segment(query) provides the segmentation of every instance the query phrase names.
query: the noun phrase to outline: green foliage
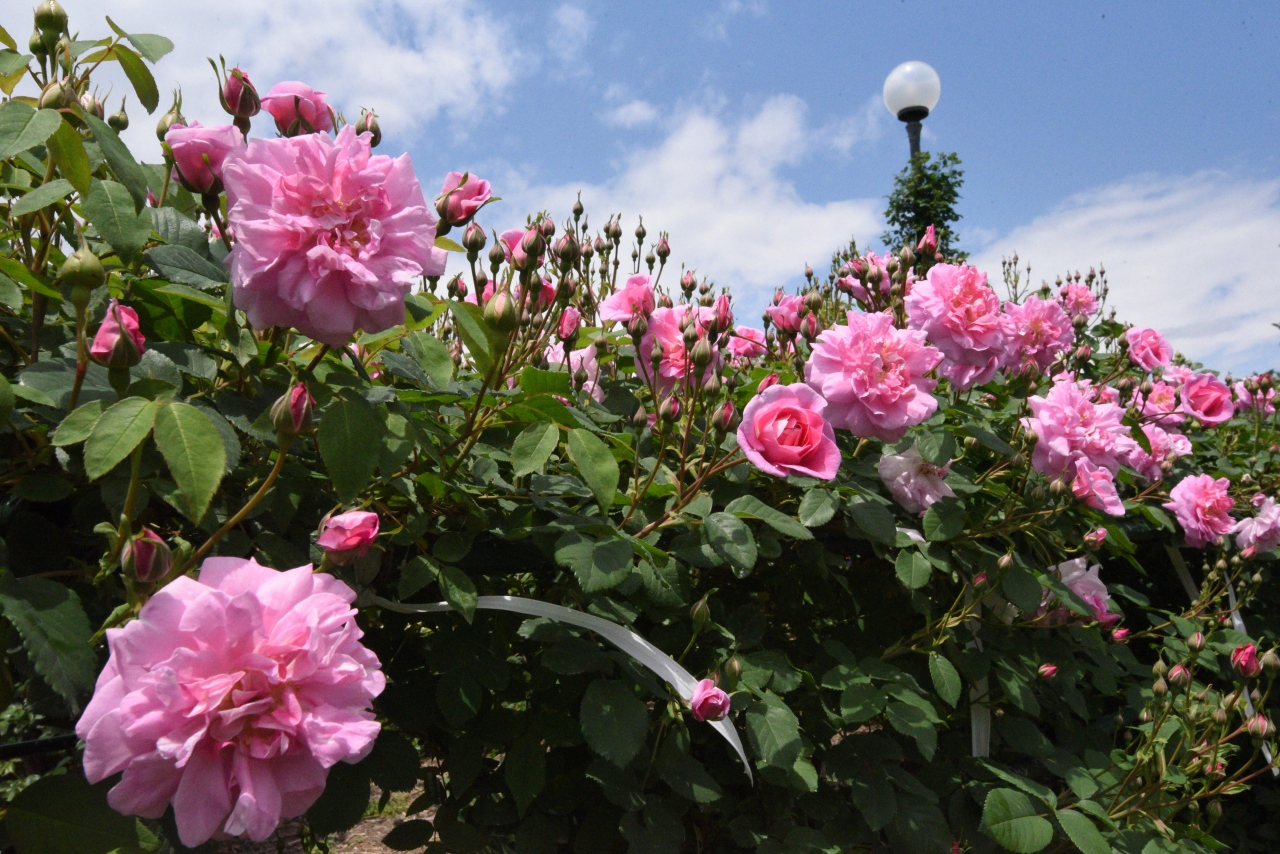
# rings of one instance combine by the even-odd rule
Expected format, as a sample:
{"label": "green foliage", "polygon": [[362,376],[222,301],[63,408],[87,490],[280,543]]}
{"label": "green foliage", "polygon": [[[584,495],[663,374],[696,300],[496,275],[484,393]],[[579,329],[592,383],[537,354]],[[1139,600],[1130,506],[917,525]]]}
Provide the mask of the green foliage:
{"label": "green foliage", "polygon": [[881,242],[892,252],[905,245],[915,249],[930,224],[935,226],[938,243],[937,252],[949,260],[962,260],[968,257],[957,245],[953,226],[961,218],[955,208],[963,181],[963,172],[959,167],[961,161],[956,153],[946,153],[935,156],[929,152],[920,152],[912,157],[911,162],[894,178],[894,189],[887,198],[889,202],[884,214],[888,229],[881,236]]}

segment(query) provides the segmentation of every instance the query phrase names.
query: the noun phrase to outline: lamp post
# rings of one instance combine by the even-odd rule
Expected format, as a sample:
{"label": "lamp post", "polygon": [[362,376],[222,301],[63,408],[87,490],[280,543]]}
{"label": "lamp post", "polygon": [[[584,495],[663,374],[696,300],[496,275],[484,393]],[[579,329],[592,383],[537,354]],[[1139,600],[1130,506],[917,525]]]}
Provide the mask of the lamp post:
{"label": "lamp post", "polygon": [[892,70],[885,80],[883,91],[883,100],[889,111],[906,124],[912,158],[920,152],[921,122],[937,104],[940,96],[940,80],[935,70],[926,63],[918,61],[907,61]]}

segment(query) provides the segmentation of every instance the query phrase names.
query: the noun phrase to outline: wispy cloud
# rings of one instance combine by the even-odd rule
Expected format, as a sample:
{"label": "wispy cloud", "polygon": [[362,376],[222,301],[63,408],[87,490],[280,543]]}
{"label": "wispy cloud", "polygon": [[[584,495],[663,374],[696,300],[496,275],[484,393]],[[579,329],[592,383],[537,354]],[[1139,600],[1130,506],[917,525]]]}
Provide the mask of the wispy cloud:
{"label": "wispy cloud", "polygon": [[1058,273],[1103,264],[1111,283],[1111,301],[1123,321],[1159,328],[1177,349],[1211,367],[1239,371],[1263,368],[1280,362],[1280,333],[1271,325],[1280,315],[1280,180],[1248,181],[1216,171],[1177,177],[1138,177],[1073,196],[1055,210],[993,241],[973,261],[988,270],[998,271],[1001,256],[1015,252],[1033,265],[1034,276],[1052,281]]}
{"label": "wispy cloud", "polygon": [[586,74],[589,69],[584,65],[579,65],[583,50],[590,40],[594,27],[594,20],[586,10],[580,6],[569,3],[564,3],[557,7],[550,18],[547,45],[549,51],[560,63],[561,71],[573,74]]}
{"label": "wispy cloud", "polygon": [[833,121],[821,128],[818,135],[827,139],[831,147],[843,154],[848,154],[855,146],[878,141],[884,134],[888,115],[880,95],[874,93],[865,101],[860,109],[851,115]]}
{"label": "wispy cloud", "polygon": [[634,99],[604,113],[602,117],[607,124],[617,127],[632,128],[652,124],[658,117],[658,111],[653,105],[643,99]]}
{"label": "wispy cloud", "polygon": [[767,12],[768,6],[766,0],[723,0],[706,16],[705,31],[708,38],[721,41],[727,39],[729,21],[741,14],[749,14],[756,18],[761,17]]}

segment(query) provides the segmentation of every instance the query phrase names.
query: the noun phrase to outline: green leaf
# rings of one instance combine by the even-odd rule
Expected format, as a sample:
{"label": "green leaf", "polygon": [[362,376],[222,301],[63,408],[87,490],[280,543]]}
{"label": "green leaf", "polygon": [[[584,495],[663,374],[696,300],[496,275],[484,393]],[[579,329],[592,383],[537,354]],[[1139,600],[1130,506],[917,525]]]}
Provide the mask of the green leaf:
{"label": "green leaf", "polygon": [[57,110],[47,109],[36,110],[22,101],[10,100],[0,106],[0,160],[8,159],[17,154],[42,144],[57,131],[63,120]]}
{"label": "green leaf", "polygon": [[800,523],[809,528],[823,526],[833,518],[839,506],[840,499],[837,493],[824,489],[814,488],[807,491],[803,497],[798,512]]}
{"label": "green leaf", "polygon": [[521,372],[519,379],[519,384],[522,390],[531,395],[540,394],[552,394],[567,398],[572,396],[572,392],[569,373],[565,371],[549,371],[527,366]]}
{"label": "green leaf", "polygon": [[6,423],[13,411],[16,405],[16,401],[14,391],[7,378],[0,374],[0,423]]}
{"label": "green leaf", "polygon": [[18,309],[22,307],[23,303],[22,291],[14,281],[7,276],[0,274],[0,303],[11,308]]}
{"label": "green leaf", "polygon": [[450,565],[446,565],[440,568],[439,581],[442,593],[448,603],[462,614],[468,623],[472,622],[476,608],[477,600],[477,591],[474,584],[464,571],[457,567]]}
{"label": "green leaf", "polygon": [[410,740],[400,733],[384,728],[378,734],[372,751],[362,763],[366,768],[372,782],[384,791],[405,792],[413,790],[417,784],[421,765],[419,754]]}
{"label": "green leaf", "polygon": [[90,128],[112,173],[128,191],[134,201],[135,212],[142,213],[146,206],[148,186],[145,172],[115,132],[104,122],[91,114],[85,114],[84,119]]}
{"label": "green leaf", "polygon": [[941,699],[949,705],[955,707],[960,697],[962,684],[959,674],[953,664],[945,657],[937,653],[932,653],[929,658],[929,672],[936,691]]}
{"label": "green leaf", "polygon": [[96,400],[84,404],[68,415],[58,426],[51,438],[52,444],[57,447],[63,447],[85,441],[92,431],[94,425],[102,414],[106,407],[105,401]]}
{"label": "green leaf", "polygon": [[594,593],[609,589],[621,583],[630,573],[633,563],[634,550],[626,540],[615,538],[598,541],[587,535],[576,532],[567,532],[556,541],[555,558],[558,564],[569,567],[573,571],[585,593]]}
{"label": "green leaf", "polygon": [[1008,457],[1014,457],[1017,452],[1012,446],[991,432],[976,424],[966,424],[963,429],[990,450]]}
{"label": "green leaf", "polygon": [[636,697],[632,689],[620,682],[597,679],[588,686],[582,698],[579,718],[583,735],[589,747],[596,753],[619,767],[624,767],[639,754],[645,743],[648,729],[648,714],[646,705]]}
{"label": "green leaf", "polygon": [[536,797],[544,787],[546,778],[546,751],[540,739],[533,735],[527,734],[515,740],[508,751],[503,763],[504,779],[515,801],[518,816],[523,816]]}
{"label": "green leaf", "polygon": [[943,854],[949,850],[952,835],[945,816],[935,803],[919,795],[904,792],[899,798],[895,815],[887,830],[894,854]]}
{"label": "green leaf", "polygon": [[555,424],[543,422],[531,425],[518,435],[512,445],[510,455],[513,466],[513,476],[518,477],[541,470],[556,447],[559,439],[559,429]]}
{"label": "green leaf", "polygon": [[863,499],[851,501],[849,505],[849,512],[860,530],[870,539],[890,546],[895,545],[897,536],[896,525],[892,512],[884,505],[877,502]]}
{"label": "green leaf", "polygon": [[406,563],[402,570],[397,589],[397,595],[403,600],[413,595],[427,585],[436,580],[439,575],[439,566],[429,557],[425,555],[418,555]]}
{"label": "green leaf", "polygon": [[570,429],[567,445],[568,456],[578,469],[600,505],[602,512],[607,513],[615,497],[620,473],[617,462],[605,444],[588,430],[581,428]]}
{"label": "green leaf", "polygon": [[917,440],[917,447],[922,457],[927,461],[935,465],[942,466],[948,463],[954,455],[955,449],[955,441],[949,432],[941,431],[922,433]]}
{"label": "green leaf", "polygon": [[220,432],[206,413],[192,405],[184,403],[171,403],[161,407],[155,418],[155,441],[181,493],[188,517],[198,523],[203,517],[222,479],[226,464],[226,450]]}
{"label": "green leaf", "polygon": [[1009,601],[1023,613],[1031,613],[1039,607],[1043,597],[1042,587],[1033,574],[1021,566],[1015,565],[1009,569],[1002,582],[1002,587]]}
{"label": "green leaf", "polygon": [[92,168],[82,139],[77,130],[64,120],[52,136],[48,138],[45,143],[63,177],[68,180],[82,197],[86,196],[90,189]]}
{"label": "green leaf", "polygon": [[226,298],[209,294],[181,284],[169,283],[156,288],[156,292],[172,295],[184,300],[188,300],[213,309],[221,315],[225,316],[226,308]]}
{"label": "green leaf", "polygon": [[729,562],[739,575],[745,575],[754,568],[758,555],[757,547],[750,530],[738,517],[726,512],[716,512],[707,517],[704,525],[707,541],[715,552]]}
{"label": "green leaf", "polygon": [[370,778],[364,762],[353,764],[338,762],[329,770],[324,790],[320,797],[306,813],[309,829],[318,836],[324,836],[351,828],[361,820],[369,801],[370,789]]}
{"label": "green leaf", "polygon": [[414,331],[402,338],[402,348],[406,349],[426,374],[436,388],[441,389],[446,388],[453,377],[455,365],[447,347],[438,339],[425,333]]}
{"label": "green leaf", "polygon": [[203,290],[214,290],[229,280],[226,270],[220,265],[214,263],[186,245],[172,245],[156,246],[146,252],[146,262],[167,280],[191,286]]}
{"label": "green leaf", "polygon": [[126,37],[139,53],[153,64],[157,62],[174,49],[173,41],[163,36],[154,34],[127,34]]}
{"label": "green leaf", "polygon": [[921,754],[926,761],[931,761],[937,747],[937,733],[934,724],[929,720],[930,714],[917,705],[895,701],[886,706],[885,715],[890,724],[899,732],[914,739]]}
{"label": "green leaf", "polygon": [[203,258],[208,258],[208,234],[195,221],[171,207],[151,208],[153,227],[165,244],[184,246]]}
{"label": "green leaf", "polygon": [[152,74],[138,54],[118,43],[113,49],[114,55],[133,87],[140,101],[149,114],[154,112],[158,104],[159,95],[156,83]]}
{"label": "green leaf", "polygon": [[782,535],[801,540],[809,540],[813,538],[812,533],[802,524],[792,517],[766,504],[753,495],[748,494],[735,499],[726,506],[725,511],[741,517],[756,519],[765,523]]}
{"label": "green leaf", "polygon": [[436,236],[434,243],[435,247],[452,252],[465,253],[466,249],[455,241],[445,236]]}
{"label": "green leaf", "polygon": [[456,322],[456,328],[478,372],[482,375],[488,375],[493,365],[493,361],[499,350],[495,340],[496,332],[488,327],[483,318],[483,310],[478,306],[468,303],[449,300],[448,304]]}
{"label": "green leaf", "polygon": [[847,723],[863,723],[881,713],[884,708],[887,698],[881,690],[868,683],[854,683],[845,688],[841,695],[840,704],[842,718]]}
{"label": "green leaf", "polygon": [[1113,854],[1111,847],[1091,820],[1080,812],[1072,810],[1064,810],[1056,813],[1056,817],[1067,835],[1075,846],[1084,854]]}
{"label": "green leaf", "polygon": [[910,589],[914,590],[923,587],[929,582],[932,572],[932,566],[927,559],[917,549],[904,549],[898,553],[895,563],[895,571],[900,581]]}
{"label": "green leaf", "polygon": [[16,51],[17,49],[17,43],[9,33],[2,27],[0,27],[0,42],[7,46],[10,49]]}
{"label": "green leaf", "polygon": [[680,796],[696,803],[712,803],[723,797],[723,790],[706,769],[703,763],[683,752],[677,745],[676,738],[664,742],[661,777]]}
{"label": "green leaf", "polygon": [[394,827],[383,837],[382,844],[388,848],[397,851],[410,851],[421,848],[427,845],[435,834],[435,829],[431,822],[425,819],[412,819]]}
{"label": "green leaf", "polygon": [[1021,792],[1011,789],[994,789],[987,795],[982,816],[982,825],[988,834],[1005,848],[1018,854],[1034,854],[1047,846],[1053,839],[1053,827],[1047,819],[1037,816],[1036,811],[1029,798]]}
{"label": "green leaf", "polygon": [[364,398],[357,395],[345,395],[336,398],[326,409],[316,433],[319,449],[340,501],[348,502],[355,498],[372,478],[378,463],[383,425],[373,408]]}
{"label": "green leaf", "polygon": [[944,499],[929,506],[924,515],[922,524],[925,537],[931,541],[944,541],[955,537],[963,531],[966,519],[964,510],[957,500],[950,499]]}
{"label": "green leaf", "polygon": [[83,215],[97,228],[99,232],[123,258],[131,258],[144,248],[151,234],[151,218],[148,212],[136,212],[128,190],[122,185],[113,181],[101,181],[94,179],[90,191],[82,206]]}
{"label": "green leaf", "polygon": [[483,699],[483,688],[474,676],[464,668],[458,668],[445,673],[437,684],[436,693],[437,706],[451,727],[457,729],[473,718],[479,712]]}
{"label": "green leaf", "polygon": [[74,188],[69,181],[60,178],[53,179],[22,196],[12,204],[9,212],[11,217],[16,217],[35,212],[64,198],[72,192]]}
{"label": "green leaf", "polygon": [[73,712],[72,718],[78,717],[84,699],[92,693],[98,668],[91,643],[92,629],[77,594],[66,586],[49,579],[36,577],[16,578],[6,572],[0,579],[0,610],[18,632],[34,668],[55,692],[67,702]]}
{"label": "green leaf", "polygon": [[60,303],[62,298],[61,293],[50,285],[41,277],[35,275],[21,262],[15,259],[7,258],[0,258],[0,272],[6,275],[35,293],[39,293],[47,297],[55,304]]}
{"label": "green leaf", "polygon": [[149,434],[155,421],[159,406],[157,402],[138,397],[130,397],[116,403],[106,410],[97,421],[86,441],[84,452],[85,471],[90,480],[95,480],[110,472],[134,450]]}
{"label": "green leaf", "polygon": [[[679,815],[664,801],[653,799],[640,811],[623,814],[619,829],[627,844],[627,854],[680,854],[685,840],[685,827]],[[606,851],[610,849],[603,845],[592,850]]]}
{"label": "green leaf", "polygon": [[46,776],[21,791],[7,807],[6,828],[9,840],[20,854],[141,854],[145,851],[139,834],[140,822],[113,809],[107,802],[107,792],[115,781],[107,781],[91,786],[76,769],[66,773]]}
{"label": "green leaf", "polygon": [[70,481],[50,471],[43,470],[30,473],[23,477],[13,489],[13,495],[23,500],[33,502],[50,503],[63,500],[72,494],[74,488]]}

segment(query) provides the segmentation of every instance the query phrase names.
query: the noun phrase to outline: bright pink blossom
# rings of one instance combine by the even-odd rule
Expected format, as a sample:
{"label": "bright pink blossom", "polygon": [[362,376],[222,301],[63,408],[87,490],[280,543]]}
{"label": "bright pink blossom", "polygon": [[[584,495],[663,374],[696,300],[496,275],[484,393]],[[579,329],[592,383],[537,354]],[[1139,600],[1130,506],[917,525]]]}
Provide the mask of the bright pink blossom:
{"label": "bright pink blossom", "polygon": [[1212,374],[1195,374],[1182,385],[1179,391],[1182,411],[1187,415],[1198,419],[1206,425],[1215,425],[1226,421],[1233,417],[1235,410],[1230,390],[1226,384]]}
{"label": "bright pink blossom", "polygon": [[1088,286],[1075,283],[1063,285],[1059,292],[1059,297],[1063,307],[1069,316],[1074,317],[1078,315],[1088,318],[1094,314],[1098,308],[1096,297]]}
{"label": "bright pink blossom", "polygon": [[904,299],[910,327],[926,332],[929,342],[938,348],[945,357],[937,372],[957,388],[965,389],[991,380],[1005,354],[1005,326],[1002,320],[1000,300],[988,285],[986,274],[966,265],[937,264],[929,270],[926,280],[917,284]]}
{"label": "bright pink blossom", "polygon": [[333,130],[333,114],[326,102],[326,94],[298,81],[287,81],[275,85],[261,100],[261,107],[274,117],[279,133],[288,137],[315,132],[325,132]]}
{"label": "bright pink blossom", "polygon": [[1163,479],[1162,465],[1167,461],[1192,454],[1191,442],[1183,435],[1175,431],[1167,431],[1157,424],[1143,424],[1142,429],[1147,438],[1151,449],[1149,453],[1136,444],[1129,456],[1128,465],[1148,481],[1155,482]]}
{"label": "bright pink blossom", "polygon": [[[1268,387],[1265,391],[1260,389],[1255,392],[1250,392],[1245,382],[1239,381],[1232,385],[1237,401],[1237,409],[1242,412],[1258,409],[1265,415],[1269,416],[1274,414],[1276,410],[1274,399],[1276,395],[1276,389]],[[1258,378],[1253,376],[1252,380],[1256,382]]]}
{"label": "bright pink blossom", "polygon": [[1108,533],[1106,527],[1099,527],[1085,534],[1083,538],[1087,545],[1094,548],[1100,547],[1105,541]]}
{"label": "bright pink blossom", "polygon": [[945,481],[949,466],[938,466],[924,459],[914,444],[901,454],[886,454],[881,457],[877,467],[880,477],[896,500],[910,513],[923,515],[928,507],[946,497],[954,497],[955,493]]}
{"label": "bright pink blossom", "polygon": [[933,255],[937,251],[938,242],[935,225],[931,223],[926,229],[925,234],[922,236],[917,245],[917,252],[922,254]]}
{"label": "bright pink blossom", "polygon": [[256,139],[227,158],[223,170],[228,197],[228,218],[238,239],[229,259],[236,305],[247,312],[252,327],[293,326],[306,335],[334,346],[343,347],[357,329],[376,333],[405,322],[404,297],[422,276],[443,274],[447,253],[434,247],[435,217],[424,199],[407,154],[395,159],[371,155],[369,142],[348,125],[333,139],[321,133],[282,139]]}
{"label": "bright pink blossom", "polygon": [[1256,509],[1255,516],[1246,518],[1235,524],[1230,533],[1236,534],[1236,546],[1241,549],[1252,549],[1255,554],[1268,552],[1280,545],[1280,506],[1271,497],[1260,494],[1255,497],[1253,502]]}
{"label": "bright pink blossom", "polygon": [[614,292],[600,303],[599,314],[601,321],[614,321],[626,324],[636,313],[648,318],[655,309],[655,298],[650,277],[645,274],[637,274],[628,278],[623,288]]}
{"label": "bright pink blossom", "polygon": [[[682,305],[670,308],[657,308],[651,314],[647,330],[641,341],[635,362],[637,370],[647,382],[653,374],[651,355],[654,341],[660,345],[662,354],[657,370],[656,385],[665,393],[694,372],[694,366],[686,349],[680,323],[688,314],[693,313],[695,326],[700,340],[706,337],[706,326],[713,317],[713,309],[706,307]],[[716,369],[719,363],[719,354],[714,349],[712,359],[700,376],[693,378],[700,383],[704,380],[707,372]]]}
{"label": "bright pink blossom", "polygon": [[698,721],[718,721],[724,719],[730,711],[730,699],[727,693],[717,687],[715,682],[709,679],[705,679],[698,682],[693,691],[690,700],[691,713]]}
{"label": "bright pink blossom", "polygon": [[1170,365],[1165,368],[1162,373],[1162,379],[1176,388],[1180,388],[1185,382],[1193,376],[1193,372],[1185,366],[1181,365]]}
{"label": "bright pink blossom", "polygon": [[117,300],[111,298],[103,320],[91,343],[89,354],[93,361],[108,368],[126,369],[138,363],[144,350],[145,340],[140,328],[137,312],[128,306],[120,305]]}
{"label": "bright pink blossom", "polygon": [[1126,330],[1125,337],[1129,347],[1129,358],[1136,365],[1148,371],[1160,366],[1168,365],[1173,354],[1172,348],[1161,334],[1154,329],[1143,327],[1134,327]]}
{"label": "bright pink blossom", "polygon": [[327,518],[322,525],[323,530],[317,541],[317,545],[327,553],[331,561],[339,565],[346,565],[367,553],[378,534],[380,525],[378,514],[366,511],[351,511]]}
{"label": "bright pink blossom", "polygon": [[1173,511],[1184,530],[1187,543],[1192,547],[1201,548],[1232,530],[1234,521],[1229,514],[1235,503],[1228,493],[1230,482],[1227,478],[1215,479],[1207,474],[1185,477],[1170,492],[1170,501],[1163,505],[1165,509]]}
{"label": "bright pink blossom", "polygon": [[1252,643],[1246,643],[1235,648],[1230,657],[1233,668],[1241,675],[1247,678],[1255,678],[1260,674],[1262,669],[1258,658],[1256,645]]}
{"label": "bright pink blossom", "polygon": [[1004,307],[1004,326],[1006,349],[1002,363],[1009,369],[1016,371],[1032,364],[1040,373],[1047,371],[1057,355],[1074,344],[1075,334],[1071,319],[1059,303],[1042,300],[1035,296],[1029,296],[1023,304],[1006,303]]}
{"label": "bright pink blossom", "polygon": [[554,369],[566,368],[572,377],[580,370],[586,374],[586,379],[582,389],[597,402],[602,402],[605,397],[605,390],[600,384],[600,367],[596,358],[597,352],[594,344],[570,351],[567,364],[565,359],[564,344],[557,341],[550,344],[545,351],[545,356],[550,367]]}
{"label": "bright pink blossom", "polygon": [[445,178],[437,206],[437,211],[450,227],[457,227],[470,221],[475,214],[492,196],[489,182],[478,178],[468,173],[464,182],[462,173],[450,172]]}
{"label": "bright pink blossom", "polygon": [[821,333],[813,346],[812,354],[805,366],[805,381],[828,401],[827,417],[834,426],[849,430],[858,437],[897,441],[912,426],[930,418],[938,407],[932,393],[938,382],[925,376],[939,363],[941,355],[938,350],[925,344],[925,332],[895,328],[892,313],[864,313],[849,311],[847,325],[837,325]]}
{"label": "bright pink blossom", "polygon": [[1164,381],[1157,381],[1152,384],[1152,390],[1148,395],[1135,395],[1135,406],[1145,418],[1152,419],[1154,423],[1166,428],[1175,426],[1184,421],[1186,416],[1178,411],[1178,394],[1177,387]]}
{"label": "bright pink blossom", "polygon": [[749,460],[761,471],[779,477],[795,474],[829,480],[835,477],[841,461],[841,453],[835,441],[833,429],[824,416],[827,404],[819,394],[806,385],[774,385],[750,400],[745,408],[737,433],[738,445]]}
{"label": "bright pink blossom", "polygon": [[1027,400],[1034,416],[1022,419],[1023,425],[1039,437],[1032,454],[1033,468],[1051,478],[1062,476],[1070,480],[1076,477],[1075,463],[1082,459],[1113,474],[1117,473],[1121,461],[1129,456],[1136,443],[1129,435],[1128,427],[1122,423],[1124,409],[1113,402],[1096,403],[1089,399],[1094,395],[1090,381],[1066,381],[1055,383],[1044,397],[1032,396]]}
{"label": "bright pink blossom", "polygon": [[[1060,564],[1055,568],[1063,584],[1088,605],[1093,614],[1093,618],[1105,628],[1121,621],[1121,615],[1110,610],[1110,597],[1105,584],[1099,579],[1100,566],[1088,566],[1088,557],[1081,557]],[[1045,588],[1045,601],[1042,605],[1043,619],[1052,624],[1062,624],[1077,618],[1063,604],[1051,610],[1046,610],[1056,597]]]}
{"label": "bright pink blossom", "polygon": [[231,152],[243,147],[245,143],[243,135],[239,129],[231,125],[205,128],[193,120],[190,125],[174,124],[166,133],[165,142],[171,150],[174,162],[173,178],[189,191],[199,194],[216,194],[222,191],[221,173],[225,159]]}
{"label": "bright pink blossom", "polygon": [[797,295],[789,295],[782,298],[777,304],[768,306],[766,310],[778,331],[794,336],[799,333],[801,324],[800,311],[804,307],[803,298]]}
{"label": "bright pink blossom", "polygon": [[740,325],[735,328],[727,348],[732,359],[739,364],[745,363],[766,353],[766,337],[763,330]]}
{"label": "bright pink blossom", "polygon": [[1086,458],[1076,459],[1075,468],[1075,476],[1071,484],[1073,495],[1089,506],[1113,516],[1123,516],[1125,511],[1116,489],[1112,473],[1106,469],[1097,467]]}
{"label": "bright pink blossom", "polygon": [[182,575],[154,595],[131,624],[106,631],[110,656],[75,732],[86,742],[83,762],[87,778],[94,783],[124,771],[121,780],[108,792],[108,803],[121,813],[158,820],[172,803],[181,842],[192,848],[221,833],[265,841],[284,819],[300,815],[322,794],[329,768],[339,761],[356,762],[368,754],[380,729],[369,706],[386,684],[377,657],[362,645],[353,607],[355,593],[342,581],[304,566],[282,573],[238,558],[210,558],[202,566],[198,581]]}

